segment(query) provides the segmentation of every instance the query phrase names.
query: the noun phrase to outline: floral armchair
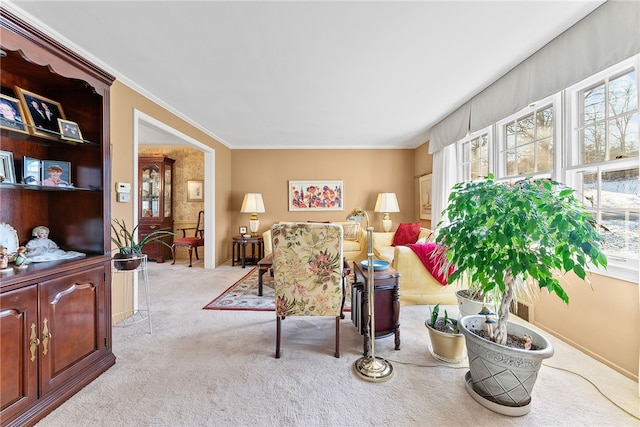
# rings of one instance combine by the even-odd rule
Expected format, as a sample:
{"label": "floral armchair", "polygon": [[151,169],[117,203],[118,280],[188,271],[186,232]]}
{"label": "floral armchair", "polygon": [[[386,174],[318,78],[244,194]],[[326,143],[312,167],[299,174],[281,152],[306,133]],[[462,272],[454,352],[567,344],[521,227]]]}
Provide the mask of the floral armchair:
{"label": "floral armchair", "polygon": [[317,223],[280,223],[272,226],[273,264],[276,313],[276,358],[280,357],[281,321],[288,316],[335,316],[335,357],[339,357],[339,325],[343,299],[342,288],[343,266],[343,230],[341,225]]}

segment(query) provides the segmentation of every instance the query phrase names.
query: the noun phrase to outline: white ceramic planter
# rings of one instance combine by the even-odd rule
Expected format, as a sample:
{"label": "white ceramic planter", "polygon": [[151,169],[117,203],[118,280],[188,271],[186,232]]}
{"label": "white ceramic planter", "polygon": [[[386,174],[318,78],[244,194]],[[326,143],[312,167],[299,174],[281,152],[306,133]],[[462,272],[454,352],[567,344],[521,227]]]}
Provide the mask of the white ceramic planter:
{"label": "white ceramic planter", "polygon": [[456,291],[456,295],[458,302],[458,306],[460,314],[459,318],[466,316],[473,315],[477,315],[482,309],[484,305],[490,310],[495,313],[495,305],[491,303],[486,304],[480,301],[476,301],[465,297],[460,294],[463,290]]}
{"label": "white ceramic planter", "polygon": [[485,316],[476,315],[462,317],[459,321],[459,330],[465,336],[469,367],[468,390],[472,397],[484,406],[497,412],[507,415],[523,415],[529,412],[532,390],[539,370],[543,360],[552,356],[554,351],[551,343],[545,337],[526,327],[512,322],[508,322],[507,333],[522,337],[526,333],[532,337],[532,344],[540,348],[539,350],[526,350],[503,346],[484,339],[470,331],[485,329]]}

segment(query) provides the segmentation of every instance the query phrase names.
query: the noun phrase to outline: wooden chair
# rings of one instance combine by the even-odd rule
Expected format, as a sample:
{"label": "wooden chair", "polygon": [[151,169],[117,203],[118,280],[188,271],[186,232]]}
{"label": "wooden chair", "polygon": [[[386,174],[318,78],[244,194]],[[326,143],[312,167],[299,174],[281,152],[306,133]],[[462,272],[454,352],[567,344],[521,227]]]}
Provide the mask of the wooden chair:
{"label": "wooden chair", "polygon": [[[182,237],[180,238],[174,239],[173,243],[171,247],[173,261],[171,265],[175,264],[176,257],[175,252],[175,247],[187,247],[189,252],[189,267],[192,267],[192,253],[195,248],[196,259],[199,260],[198,247],[204,246],[204,211],[199,211],[196,227],[185,228],[177,229],[182,231]],[[186,232],[191,230],[194,230],[193,236],[188,237]]]}
{"label": "wooden chair", "polygon": [[335,316],[335,358],[340,357],[339,344],[340,318],[343,300],[343,230],[340,225],[319,223],[283,223],[272,226],[273,264],[276,313],[276,358],[280,358],[281,320],[289,316]]}

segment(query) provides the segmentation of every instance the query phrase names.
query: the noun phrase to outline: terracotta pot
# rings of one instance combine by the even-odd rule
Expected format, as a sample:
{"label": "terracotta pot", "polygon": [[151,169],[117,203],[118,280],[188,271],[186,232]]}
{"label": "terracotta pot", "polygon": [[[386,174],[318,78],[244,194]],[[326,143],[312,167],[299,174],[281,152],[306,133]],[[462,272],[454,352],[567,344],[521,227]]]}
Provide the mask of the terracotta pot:
{"label": "terracotta pot", "polygon": [[138,254],[123,254],[117,253],[113,256],[114,260],[114,267],[118,270],[134,270],[138,268],[141,263],[141,259]]}
{"label": "terracotta pot", "polygon": [[424,322],[428,330],[432,347],[431,352],[434,357],[438,360],[449,363],[458,363],[464,359],[465,340],[463,335],[459,333],[458,334],[442,332],[431,327],[428,320]]}
{"label": "terracotta pot", "polygon": [[485,326],[485,315],[464,316],[459,322],[459,329],[465,337],[468,357],[469,369],[467,376],[467,390],[474,399],[487,408],[506,415],[519,416],[528,413],[530,409],[531,393],[543,360],[552,356],[554,352],[551,342],[543,336],[525,326],[511,322],[507,325],[507,333],[521,337],[526,333],[532,337],[532,343],[539,350],[528,350],[504,346],[500,345],[476,335],[472,330],[482,330]]}

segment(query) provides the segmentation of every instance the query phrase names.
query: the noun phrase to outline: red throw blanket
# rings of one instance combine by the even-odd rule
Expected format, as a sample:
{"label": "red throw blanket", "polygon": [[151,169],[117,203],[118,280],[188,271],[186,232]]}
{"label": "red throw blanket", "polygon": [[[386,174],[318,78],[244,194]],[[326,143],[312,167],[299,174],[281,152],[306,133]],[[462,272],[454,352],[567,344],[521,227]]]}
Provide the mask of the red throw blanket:
{"label": "red throw blanket", "polygon": [[[443,286],[448,284],[444,275],[445,274],[439,273],[439,257],[433,253],[442,246],[438,244],[430,242],[431,243],[411,244],[406,245],[414,251],[427,269]],[[449,274],[452,274],[456,270],[453,266],[449,268]]]}

